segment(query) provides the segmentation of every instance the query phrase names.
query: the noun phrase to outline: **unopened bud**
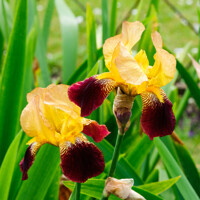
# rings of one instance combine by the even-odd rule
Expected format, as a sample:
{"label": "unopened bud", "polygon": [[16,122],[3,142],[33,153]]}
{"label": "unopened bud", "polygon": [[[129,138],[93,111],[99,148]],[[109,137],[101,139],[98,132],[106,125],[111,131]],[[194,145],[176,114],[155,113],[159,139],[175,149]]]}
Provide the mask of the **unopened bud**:
{"label": "unopened bud", "polygon": [[112,194],[120,198],[120,199],[127,200],[144,200],[146,199],[139,194],[131,189],[134,183],[134,180],[132,179],[120,179],[120,180],[110,177],[109,177],[106,179],[104,191],[104,195],[108,197],[111,193]]}
{"label": "unopened bud", "polygon": [[[122,132],[126,132],[128,129],[130,125],[131,110],[133,105],[134,97],[130,96],[127,95],[122,92],[120,88],[118,88],[117,91],[117,96],[116,94],[113,106],[113,112],[115,116],[117,123],[118,127]],[[123,131],[121,130],[124,129]]]}

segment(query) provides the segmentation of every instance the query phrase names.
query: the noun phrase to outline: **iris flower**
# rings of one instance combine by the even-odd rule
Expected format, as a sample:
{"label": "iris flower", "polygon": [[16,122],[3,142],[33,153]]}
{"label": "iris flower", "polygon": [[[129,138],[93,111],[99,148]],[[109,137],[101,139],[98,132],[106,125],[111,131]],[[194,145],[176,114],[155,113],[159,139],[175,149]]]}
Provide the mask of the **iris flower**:
{"label": "iris flower", "polygon": [[157,136],[163,136],[171,134],[173,132],[175,125],[175,118],[172,109],[172,104],[164,92],[161,87],[169,83],[174,77],[176,69],[176,61],[174,56],[162,48],[162,39],[159,33],[155,32],[151,35],[153,44],[156,50],[154,57],[155,62],[153,66],[150,66],[147,56],[144,50],[140,50],[133,58],[131,49],[140,39],[142,34],[145,29],[144,25],[138,21],[134,22],[124,22],[122,26],[122,33],[106,40],[103,46],[103,52],[106,66],[110,72],[103,73],[99,75],[93,76],[83,81],[75,83],[69,88],[68,93],[70,99],[81,108],[81,116],[86,116],[102,104],[104,100],[114,88],[119,87],[124,94],[134,97],[140,94],[143,104],[141,119],[141,126],[144,132],[152,139]]}
{"label": "iris flower", "polygon": [[100,142],[109,132],[105,125],[100,125],[95,121],[84,118],[80,116],[80,108],[70,101],[68,97],[68,86],[52,84],[46,88],[37,88],[27,95],[28,104],[22,112],[20,120],[22,128],[26,134],[33,138],[27,143],[29,146],[24,157],[20,163],[20,167],[23,174],[22,180],[26,180],[28,177],[27,173],[33,162],[37,151],[43,144],[48,143],[60,147],[61,165],[62,172],[66,177],[75,182],[84,182],[89,178],[99,175],[104,169],[105,164],[102,152],[92,143],[87,140],[83,133],[93,138],[95,142]]}

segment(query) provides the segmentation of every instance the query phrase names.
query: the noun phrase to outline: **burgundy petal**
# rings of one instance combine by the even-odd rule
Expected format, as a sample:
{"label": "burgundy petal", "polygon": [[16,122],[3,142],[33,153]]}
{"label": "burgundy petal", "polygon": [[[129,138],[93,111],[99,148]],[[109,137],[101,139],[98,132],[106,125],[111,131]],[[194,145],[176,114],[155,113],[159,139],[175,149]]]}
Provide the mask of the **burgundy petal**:
{"label": "burgundy petal", "polygon": [[95,76],[92,76],[92,77],[76,83],[70,86],[68,90],[69,99],[81,108],[81,115],[82,117],[90,115],[92,111],[99,107],[103,102],[104,100],[108,95],[114,88],[116,85],[115,81],[114,81],[110,79],[102,79],[100,80],[95,78]]}
{"label": "burgundy petal", "polygon": [[35,159],[35,154],[36,156],[37,151],[41,145],[39,143],[35,142],[31,144],[27,149],[25,153],[25,155],[23,159],[21,161],[19,165],[20,165],[21,172],[23,173],[22,178],[22,180],[24,180],[28,179],[28,175],[27,173],[29,169],[32,165]]}
{"label": "burgundy petal", "polygon": [[88,178],[94,177],[102,173],[104,169],[105,165],[103,155],[102,153],[93,143],[77,140],[75,144],[69,143],[60,147],[61,157],[61,167],[63,172],[66,177],[75,182],[77,182],[81,183],[87,181]]}
{"label": "burgundy petal", "polygon": [[85,125],[84,124],[84,128],[82,132],[87,135],[91,137],[92,137],[95,142],[99,142],[103,140],[109,133],[110,135],[110,133],[105,125],[99,125],[96,121],[90,120],[89,121],[91,122]]}
{"label": "burgundy petal", "polygon": [[160,136],[160,137],[172,134],[173,131],[175,127],[175,117],[172,110],[172,104],[165,94],[163,90],[160,90],[161,93],[163,97],[164,103],[160,102],[156,95],[151,92],[146,92],[141,94],[142,99],[143,103],[143,108],[141,118],[141,125],[144,132],[148,135],[151,140],[155,137]]}

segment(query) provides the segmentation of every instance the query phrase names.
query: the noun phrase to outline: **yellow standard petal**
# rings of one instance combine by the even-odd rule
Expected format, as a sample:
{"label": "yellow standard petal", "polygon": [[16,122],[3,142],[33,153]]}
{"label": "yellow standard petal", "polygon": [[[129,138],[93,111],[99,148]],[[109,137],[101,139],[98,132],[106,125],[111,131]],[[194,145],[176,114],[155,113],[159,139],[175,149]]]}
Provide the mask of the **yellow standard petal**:
{"label": "yellow standard petal", "polygon": [[103,53],[105,61],[106,66],[110,71],[110,67],[113,54],[114,50],[117,45],[121,40],[121,34],[119,35],[117,35],[113,37],[107,39],[104,44],[103,47]]}
{"label": "yellow standard petal", "polygon": [[145,74],[147,74],[148,66],[149,66],[149,62],[145,51],[144,50],[140,50],[135,56],[134,58],[137,62]]}
{"label": "yellow standard petal", "polygon": [[173,78],[175,74],[176,70],[176,60],[174,56],[166,51],[167,50],[162,49],[163,44],[162,39],[159,33],[158,32],[154,32],[153,34],[152,32],[152,40],[157,52],[156,53],[154,56],[155,62],[152,68],[150,68],[148,74],[148,78],[150,79],[149,83],[150,87],[152,85],[156,87],[161,87],[169,83]]}
{"label": "yellow standard petal", "polygon": [[24,131],[28,136],[33,137],[39,138],[42,141],[44,141],[52,143],[56,145],[56,141],[54,141],[54,130],[50,123],[45,119],[41,111],[40,106],[40,99],[38,95],[34,97],[24,109],[22,112],[20,119],[21,126]]}
{"label": "yellow standard petal", "polygon": [[38,87],[39,88],[36,88],[29,93],[27,94],[27,98],[28,104],[35,96],[39,95],[37,96],[40,96],[40,98],[44,98],[44,94],[46,90],[46,88],[42,88]]}
{"label": "yellow standard petal", "polygon": [[140,40],[142,34],[145,29],[144,25],[141,22],[137,21],[133,22],[129,22],[125,21],[124,23],[123,21],[122,28],[122,38],[121,40],[128,50],[129,52],[135,44]]}
{"label": "yellow standard petal", "polygon": [[69,86],[67,85],[62,84],[58,85],[52,84],[51,85],[47,87],[47,90],[45,94],[44,102],[45,104],[55,106],[56,108],[60,108],[60,110],[62,110],[70,115],[75,117],[76,119],[78,115],[79,117],[80,115],[80,107],[76,106],[74,103],[69,100],[68,94],[68,90]]}
{"label": "yellow standard petal", "polygon": [[153,85],[157,87],[161,87],[169,83],[173,78],[175,74],[176,70],[176,60],[174,56],[163,49],[158,48],[157,51],[157,52],[154,57],[155,61],[154,66],[150,69],[149,70],[148,78],[152,80],[149,81],[149,85]]}
{"label": "yellow standard petal", "polygon": [[162,48],[163,44],[162,38],[160,34],[156,31],[152,33],[151,36],[153,44],[157,50],[157,48]]}
{"label": "yellow standard petal", "polygon": [[141,22],[137,21],[135,22],[123,22],[122,29],[122,34],[117,35],[106,40],[103,46],[103,52],[105,60],[106,67],[110,70],[111,61],[113,56],[114,50],[117,45],[121,40],[128,50],[129,52],[133,46],[138,42],[141,37],[142,33],[145,29],[144,25]]}
{"label": "yellow standard petal", "polygon": [[46,94],[45,92],[44,103],[43,112],[45,116],[45,117],[54,127],[56,131],[56,132],[60,133],[60,141],[66,141],[66,140],[71,142],[74,143],[76,138],[77,137],[81,135],[80,133],[83,129],[82,118],[80,115],[80,108],[70,101],[68,97],[68,87],[70,86],[64,85],[55,85],[51,84],[47,89]]}
{"label": "yellow standard petal", "polygon": [[124,43],[119,43],[119,53],[116,58],[115,60],[115,64],[120,76],[121,76],[124,81],[128,84],[132,84],[136,86],[136,85],[140,85],[144,82],[149,80],[148,79],[147,77],[136,61],[137,60],[134,60],[132,56],[123,44]]}

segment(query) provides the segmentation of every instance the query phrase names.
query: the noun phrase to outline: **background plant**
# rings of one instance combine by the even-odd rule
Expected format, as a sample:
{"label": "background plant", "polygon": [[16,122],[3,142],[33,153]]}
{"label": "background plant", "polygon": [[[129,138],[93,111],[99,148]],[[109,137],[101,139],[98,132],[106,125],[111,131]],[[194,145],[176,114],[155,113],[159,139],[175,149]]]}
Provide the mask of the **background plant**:
{"label": "background plant", "polygon": [[[132,110],[131,126],[125,136],[122,146],[120,157],[115,174],[115,178],[134,178],[135,184],[133,189],[149,200],[162,199],[199,199],[200,195],[199,175],[200,161],[198,156],[199,148],[199,126],[200,90],[198,86],[199,78],[187,54],[190,53],[198,62],[200,57],[199,34],[199,7],[195,8],[198,2],[180,0],[176,3],[165,0],[150,0],[146,1],[142,0],[131,1],[103,0],[98,2],[90,1],[77,1],[51,0],[47,1],[25,0],[12,1],[0,0],[0,71],[1,75],[0,86],[0,161],[1,165],[0,172],[0,199],[58,199],[60,183],[59,151],[50,145],[44,145],[38,153],[36,160],[29,173],[29,180],[22,182],[19,164],[27,147],[26,142],[30,139],[20,130],[19,119],[21,111],[26,104],[26,94],[36,86],[45,87],[52,82],[71,84],[106,70],[104,66],[102,52],[102,45],[105,39],[120,32],[121,22],[125,20],[133,21],[138,20],[142,21],[147,28],[137,48],[145,49],[149,58],[153,58],[152,44],[150,40],[150,33],[157,24],[164,41],[165,48],[177,55],[177,73],[173,81],[163,88],[174,105],[173,109],[177,120],[175,131],[186,145],[182,145],[172,140],[170,136],[155,139],[151,142],[146,135],[139,136],[140,126],[139,121],[141,113],[141,99],[137,97]],[[113,94],[111,94],[101,107],[89,117],[101,123],[105,123],[112,134],[100,143],[96,145],[103,151],[106,164],[105,173],[81,185],[81,199],[88,199],[93,198],[100,199],[104,185],[104,181],[110,165],[117,132],[117,127],[112,111]],[[73,182],[64,182],[66,186],[73,190],[74,186]],[[112,195],[109,199],[118,199]]]}

